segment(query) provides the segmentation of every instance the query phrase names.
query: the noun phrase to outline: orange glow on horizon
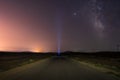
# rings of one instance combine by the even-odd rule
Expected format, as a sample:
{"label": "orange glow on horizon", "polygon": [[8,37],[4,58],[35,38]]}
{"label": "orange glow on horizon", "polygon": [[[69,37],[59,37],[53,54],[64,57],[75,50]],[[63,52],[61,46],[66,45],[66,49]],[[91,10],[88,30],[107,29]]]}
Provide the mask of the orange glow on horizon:
{"label": "orange glow on horizon", "polygon": [[37,53],[42,52],[41,48],[34,48],[34,49],[30,51]]}
{"label": "orange glow on horizon", "polygon": [[[41,52],[48,51],[49,47],[50,43],[51,45],[49,38],[46,36],[48,32],[48,30],[46,34],[45,31],[46,33],[46,28],[44,29],[45,26],[48,26],[46,24],[38,23],[37,24],[33,17],[30,16],[32,15],[28,15],[28,13],[23,10],[21,10],[21,8],[16,7],[13,5],[8,3],[4,3],[5,2],[1,1],[0,0],[0,51],[13,51],[17,52],[24,51],[36,52],[37,53]],[[41,26],[41,29],[37,27],[37,26]],[[32,27],[35,26],[35,27],[33,30]],[[40,33],[38,36],[39,31]],[[1,2],[2,2],[3,2],[2,4]]]}

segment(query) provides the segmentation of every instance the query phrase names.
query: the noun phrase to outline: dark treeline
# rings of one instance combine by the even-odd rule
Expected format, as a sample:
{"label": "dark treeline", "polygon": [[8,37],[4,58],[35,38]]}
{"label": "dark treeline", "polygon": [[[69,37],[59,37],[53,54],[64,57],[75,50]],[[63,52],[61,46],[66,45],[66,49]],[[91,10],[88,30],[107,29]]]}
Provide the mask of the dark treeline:
{"label": "dark treeline", "polygon": [[75,56],[90,56],[103,57],[107,57],[120,58],[120,52],[106,52],[108,51],[104,52],[74,52],[66,51],[68,52],[64,52],[60,55],[64,55]]}
{"label": "dark treeline", "polygon": [[[93,56],[106,57],[111,57],[115,58],[116,57],[120,57],[120,52],[77,52],[65,51],[67,52],[63,52],[62,51],[61,56]],[[29,52],[0,52],[0,57],[14,57],[15,59],[16,56],[23,57],[23,58],[26,57],[35,57],[48,56],[57,56],[57,53],[55,52],[39,53]]]}

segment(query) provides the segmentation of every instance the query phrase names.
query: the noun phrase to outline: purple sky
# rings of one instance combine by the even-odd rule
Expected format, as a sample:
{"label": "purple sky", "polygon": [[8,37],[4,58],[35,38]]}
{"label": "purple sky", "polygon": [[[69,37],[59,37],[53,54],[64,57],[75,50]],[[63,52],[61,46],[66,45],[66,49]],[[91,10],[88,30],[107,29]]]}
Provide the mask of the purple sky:
{"label": "purple sky", "polygon": [[120,36],[119,38],[120,30],[120,1],[118,0],[114,1],[114,0],[66,0],[0,0],[0,50],[3,51],[40,51],[44,52],[53,51],[57,51],[58,47],[58,41],[60,41],[60,45],[61,51],[101,51],[108,50],[112,51],[116,50],[116,45],[120,43]]}

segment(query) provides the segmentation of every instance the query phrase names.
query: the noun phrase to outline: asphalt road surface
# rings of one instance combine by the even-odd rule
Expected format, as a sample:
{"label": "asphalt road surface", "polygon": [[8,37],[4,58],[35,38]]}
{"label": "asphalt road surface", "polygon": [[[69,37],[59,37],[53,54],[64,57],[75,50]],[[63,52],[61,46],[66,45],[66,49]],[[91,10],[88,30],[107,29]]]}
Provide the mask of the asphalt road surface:
{"label": "asphalt road surface", "polygon": [[76,61],[74,61],[68,58],[64,57],[54,57],[47,59],[38,61],[34,63],[33,63],[20,67],[4,72],[0,74],[0,80],[120,80],[116,78],[115,77],[102,72],[98,71],[94,69],[81,64]]}

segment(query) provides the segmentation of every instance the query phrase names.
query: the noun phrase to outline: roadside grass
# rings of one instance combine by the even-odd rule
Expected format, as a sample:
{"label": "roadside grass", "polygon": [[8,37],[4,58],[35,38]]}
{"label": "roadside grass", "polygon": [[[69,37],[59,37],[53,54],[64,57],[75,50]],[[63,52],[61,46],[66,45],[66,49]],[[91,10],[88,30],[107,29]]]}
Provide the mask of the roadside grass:
{"label": "roadside grass", "polygon": [[32,63],[45,58],[46,57],[40,57],[42,58],[38,57],[28,58],[30,57],[26,58],[20,58],[22,59],[18,58],[20,59],[15,59],[9,60],[9,58],[5,59],[1,61],[0,62],[0,72],[3,72],[8,70],[14,68],[28,64]]}
{"label": "roadside grass", "polygon": [[116,76],[120,78],[120,59],[118,58],[107,58],[103,57],[105,58],[101,57],[95,57],[97,58],[93,57],[95,58],[89,57],[74,57],[74,59],[78,61],[82,64],[95,68],[102,71],[103,72],[110,74],[114,76]]}

